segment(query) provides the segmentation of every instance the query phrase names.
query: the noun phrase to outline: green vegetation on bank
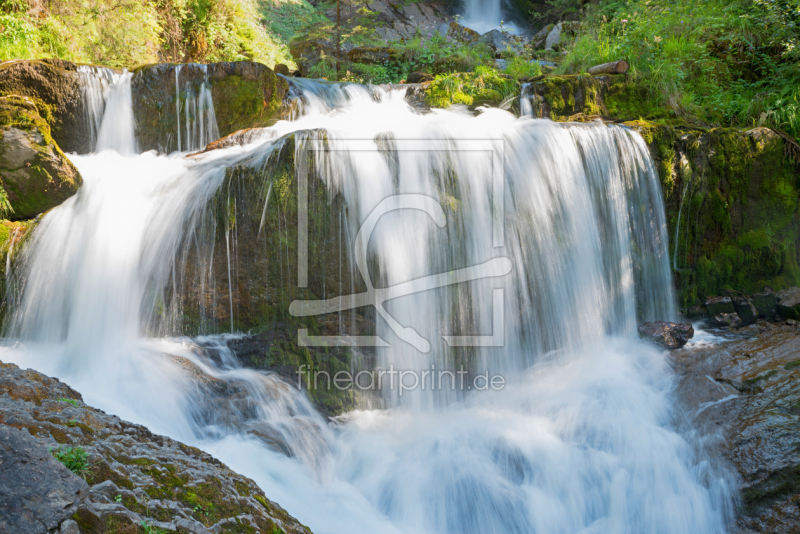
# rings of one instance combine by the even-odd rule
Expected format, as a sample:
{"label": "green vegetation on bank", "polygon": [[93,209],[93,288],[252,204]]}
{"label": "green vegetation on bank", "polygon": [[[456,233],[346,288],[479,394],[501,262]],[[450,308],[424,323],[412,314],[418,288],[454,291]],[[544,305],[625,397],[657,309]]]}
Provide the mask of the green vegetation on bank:
{"label": "green vegetation on bank", "polygon": [[300,12],[313,12],[313,8],[303,0],[73,0],[50,2],[42,0],[0,0],[0,60],[54,57],[79,62],[124,67],[163,61],[200,62],[254,60],[271,66],[277,63],[292,63],[284,40],[286,24],[303,24],[305,19]]}
{"label": "green vegetation on bank", "polygon": [[[648,90],[652,99],[677,117],[706,123],[748,127],[764,125],[783,130],[796,138],[800,137],[800,52],[797,48],[800,14],[800,4],[795,0],[604,0],[597,3],[585,3],[581,22],[572,43],[561,43],[565,53],[558,70],[564,73],[582,72],[594,65],[625,58],[630,64],[629,79]],[[550,6],[578,7],[579,0],[550,0]]]}

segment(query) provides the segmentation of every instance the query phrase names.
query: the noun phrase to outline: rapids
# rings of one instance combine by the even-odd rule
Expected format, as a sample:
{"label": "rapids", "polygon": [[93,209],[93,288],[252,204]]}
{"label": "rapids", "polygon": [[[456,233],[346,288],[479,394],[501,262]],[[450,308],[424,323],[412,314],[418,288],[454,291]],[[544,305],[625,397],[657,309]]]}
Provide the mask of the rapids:
{"label": "rapids", "polygon": [[[618,126],[555,123],[488,108],[478,116],[459,108],[421,113],[404,101],[404,91],[298,81],[293,90],[302,103],[297,117],[263,130],[247,144],[196,155],[136,153],[129,74],[97,84],[104,96],[95,152],[70,156],[85,180],[78,194],[44,216],[9,283],[15,288],[0,358],[59,377],[83,394],[87,403],[208,451],[237,471],[256,480],[266,494],[317,533],[634,533],[685,534],[726,532],[734,498],[729,480],[676,425],[672,372],[664,354],[637,339],[637,321],[672,318],[674,311],[661,190],[646,144],[638,134]],[[380,202],[392,195],[425,195],[448,202],[446,227],[418,209],[385,214],[366,247],[379,273],[374,285],[386,287],[500,258],[510,258],[512,273],[397,298],[385,305],[393,318],[431,343],[426,354],[402,341],[381,318],[376,333],[392,346],[378,349],[377,366],[419,371],[457,368],[444,335],[490,335],[499,325],[504,346],[472,347],[476,372],[503,376],[506,387],[479,391],[445,389],[381,390],[385,410],[358,410],[327,422],[300,391],[273,375],[242,368],[224,342],[239,332],[195,337],[152,335],[164,312],[153,297],[154,288],[167,286],[174,275],[182,242],[196,238],[207,205],[233,163],[264,160],[288,134],[298,133],[297,151],[315,145],[324,129],[330,148],[318,154],[313,171],[333,195],[343,195],[352,236]],[[233,420],[207,409],[203,383],[212,378],[244,388],[252,413],[248,420]],[[209,120],[174,133],[180,147],[207,139]],[[281,452],[254,438],[247,430],[261,425],[278,434],[289,450]],[[194,105],[213,112],[213,104],[202,94]],[[451,194],[443,192],[441,179],[448,172]],[[503,308],[499,324],[494,306]]]}

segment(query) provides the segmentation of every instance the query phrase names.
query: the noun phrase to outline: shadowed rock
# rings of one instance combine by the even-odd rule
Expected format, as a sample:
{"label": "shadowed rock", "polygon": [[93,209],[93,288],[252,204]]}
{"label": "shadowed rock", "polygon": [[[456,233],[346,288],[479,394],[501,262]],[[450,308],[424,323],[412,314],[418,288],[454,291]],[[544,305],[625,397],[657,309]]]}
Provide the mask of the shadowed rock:
{"label": "shadowed rock", "polygon": [[679,348],[685,345],[694,335],[694,330],[692,325],[687,323],[675,323],[656,321],[658,322],[646,322],[641,324],[638,328],[640,338],[649,340],[657,343],[666,348],[671,349]]}

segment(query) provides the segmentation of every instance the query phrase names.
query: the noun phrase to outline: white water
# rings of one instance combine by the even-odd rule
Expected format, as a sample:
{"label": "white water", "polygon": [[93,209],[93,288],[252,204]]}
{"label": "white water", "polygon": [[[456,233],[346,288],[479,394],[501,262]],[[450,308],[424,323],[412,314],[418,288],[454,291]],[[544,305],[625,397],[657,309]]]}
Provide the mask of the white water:
{"label": "white water", "polygon": [[183,65],[178,65],[175,69],[176,96],[175,100],[177,129],[176,134],[178,152],[202,149],[208,144],[220,138],[211,91],[207,78],[207,65],[191,65],[196,68],[202,68],[205,77],[195,92],[191,80],[186,80],[183,93],[180,89],[180,75]]}
{"label": "white water", "polygon": [[[671,372],[664,355],[635,338],[636,319],[668,319],[673,312],[664,217],[657,177],[642,138],[624,128],[595,125],[559,125],[490,109],[478,117],[456,110],[417,115],[398,94],[350,86],[308,89],[304,116],[266,130],[261,141],[196,157],[121,154],[114,150],[72,158],[85,180],[79,194],[45,216],[27,250],[20,290],[1,358],[60,377],[81,392],[88,403],[207,450],[238,471],[255,479],[268,495],[318,534],[351,532],[462,533],[724,533],[731,500],[725,480],[709,471],[693,446],[672,430]],[[143,333],[157,313],[150,292],[172,277],[180,242],[190,237],[230,163],[255,155],[266,157],[278,138],[297,131],[311,144],[315,129],[325,129],[332,149],[314,161],[330,192],[342,194],[355,230],[380,201],[394,192],[457,196],[442,230],[422,212],[388,214],[379,223],[369,250],[381,274],[375,285],[385,286],[499,257],[512,258],[512,275],[396,299],[386,306],[402,325],[413,327],[431,342],[431,353],[419,354],[379,322],[377,332],[394,346],[380,351],[378,364],[403,369],[452,368],[454,363],[440,333],[491,333],[491,290],[504,289],[505,347],[475,349],[476,370],[502,374],[509,385],[501,391],[476,392],[383,390],[389,410],[352,412],[336,425],[328,425],[301,394],[274,377],[240,368],[219,337],[199,339],[151,339]],[[204,375],[245,387],[257,414],[208,410]],[[505,151],[504,247],[492,247],[491,150],[500,146]],[[384,158],[372,140],[386,133],[409,149]],[[256,431],[279,437],[294,454],[289,458],[258,438]],[[125,121],[124,97],[107,107],[105,120]],[[453,170],[455,185],[441,186],[442,170]]]}
{"label": "white water", "polygon": [[506,20],[504,22],[501,0],[464,0],[464,10],[463,19],[458,21],[463,25],[476,31],[481,34],[488,32],[495,29],[501,29],[502,22],[502,29],[513,33],[517,31],[515,25]]}

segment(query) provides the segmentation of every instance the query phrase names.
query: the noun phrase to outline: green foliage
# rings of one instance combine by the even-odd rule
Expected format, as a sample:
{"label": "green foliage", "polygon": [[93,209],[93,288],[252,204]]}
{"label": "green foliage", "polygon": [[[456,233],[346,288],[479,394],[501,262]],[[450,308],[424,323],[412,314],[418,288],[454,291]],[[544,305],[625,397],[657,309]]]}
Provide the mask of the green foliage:
{"label": "green foliage", "polygon": [[[253,60],[272,65],[278,62],[293,64],[281,32],[274,29],[288,19],[301,23],[304,19],[290,9],[276,15],[261,9],[262,5],[295,4],[304,0],[158,0],[150,2],[125,0],[61,0],[47,3],[46,7],[31,0],[3,0],[0,4],[0,60],[54,57],[80,62],[126,67],[159,61],[198,62]],[[262,17],[268,17],[272,24],[264,27]],[[302,4],[302,9],[314,11],[309,4]]]}
{"label": "green foliage", "polygon": [[[468,46],[436,33],[425,36],[418,33],[413,39],[390,42],[388,46],[397,51],[397,59],[392,61],[388,60],[376,65],[368,65],[356,63],[345,63],[342,68],[345,73],[344,81],[379,84],[388,83],[397,83],[406,78],[409,73],[417,71],[441,74],[460,72],[473,72],[477,67],[492,65],[494,61],[494,55],[488,47],[483,44]],[[317,66],[309,71],[320,77],[334,80],[335,72],[334,61],[329,61],[327,65]]]}
{"label": "green foliage", "polygon": [[516,79],[527,77],[534,77],[542,74],[542,70],[541,66],[538,62],[529,60],[518,56],[513,56],[508,61],[506,68],[504,69],[504,73],[509,75]]}
{"label": "green foliage", "polygon": [[800,71],[797,46],[799,1],[793,0],[606,0],[587,5],[585,19],[573,45],[569,46],[560,68],[561,72],[581,72],[594,65],[624,58],[630,63],[630,77],[648,90],[649,97],[675,115],[711,123],[750,126],[762,124],[785,130],[796,138],[800,135]]}
{"label": "green foliage", "polygon": [[60,398],[56,400],[60,401],[58,402],[63,402],[68,403],[74,406],[74,407],[78,407],[78,401],[74,399]]}
{"label": "green foliage", "polygon": [[60,446],[56,449],[49,449],[52,455],[74,473],[79,476],[85,476],[91,466],[88,460],[88,454],[82,447],[64,447]]}
{"label": "green foliage", "polygon": [[500,102],[506,98],[517,93],[520,85],[515,81],[501,76],[496,70],[483,66],[479,66],[474,73],[459,73],[444,75],[438,75],[432,83],[427,96],[428,102],[432,107],[446,108],[453,104],[473,105],[477,101],[483,100],[487,101]]}
{"label": "green foliage", "polygon": [[146,534],[167,534],[167,531],[159,528],[143,519],[140,524],[140,525]]}

